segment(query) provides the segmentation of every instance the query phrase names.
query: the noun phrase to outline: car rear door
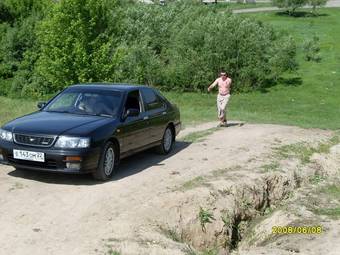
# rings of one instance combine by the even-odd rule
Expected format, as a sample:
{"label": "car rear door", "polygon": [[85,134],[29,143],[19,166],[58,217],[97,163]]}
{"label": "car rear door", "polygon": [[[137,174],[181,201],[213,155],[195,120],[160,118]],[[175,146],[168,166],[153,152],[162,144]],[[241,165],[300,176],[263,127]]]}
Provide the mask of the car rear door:
{"label": "car rear door", "polygon": [[167,112],[167,105],[159,95],[151,88],[145,87],[141,89],[144,107],[145,107],[146,118],[148,118],[150,125],[149,130],[148,128],[149,134],[149,139],[150,143],[156,142],[161,140],[163,136],[164,131],[168,121]]}

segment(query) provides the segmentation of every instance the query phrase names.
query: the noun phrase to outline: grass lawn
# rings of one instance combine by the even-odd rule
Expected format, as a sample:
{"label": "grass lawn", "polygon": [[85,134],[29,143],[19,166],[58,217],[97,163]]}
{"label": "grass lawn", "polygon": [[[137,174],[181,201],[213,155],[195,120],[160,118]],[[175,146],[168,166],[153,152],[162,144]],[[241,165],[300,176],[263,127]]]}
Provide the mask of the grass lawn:
{"label": "grass lawn", "polygon": [[[278,85],[271,87],[267,91],[233,95],[229,107],[229,118],[256,123],[272,123],[294,125],[308,128],[312,127],[328,129],[340,129],[340,23],[340,8],[336,9],[322,9],[318,12],[323,15],[316,17],[288,17],[284,15],[279,15],[274,12],[246,14],[241,14],[271,24],[278,29],[285,30],[295,38],[298,46],[298,59],[300,68],[296,74],[288,74]],[[207,121],[216,120],[215,94],[184,93],[168,92],[165,95],[180,107],[184,124],[187,125]],[[0,96],[0,125],[9,120],[20,115],[36,110],[36,102],[21,100],[12,100]],[[320,63],[304,61],[301,47],[303,40],[312,38],[316,34],[320,39],[322,59]]]}
{"label": "grass lawn", "polygon": [[23,99],[12,99],[4,97],[0,97],[0,126],[6,122],[12,119],[34,111],[37,110],[37,102]]}
{"label": "grass lawn", "polygon": [[[256,92],[244,94],[233,95],[229,107],[229,118],[259,123],[273,123],[295,125],[308,128],[313,127],[328,129],[340,129],[340,26],[340,8],[334,9],[323,9],[319,11],[322,16],[314,17],[288,17],[284,15],[279,15],[274,12],[247,14],[243,15],[269,23],[278,29],[285,30],[295,38],[298,46],[298,60],[300,68],[296,74],[287,75],[281,83],[270,88],[265,92]],[[215,106],[215,95],[184,94],[168,93],[169,97],[181,107],[183,118],[186,123],[198,122],[216,119]],[[316,34],[320,39],[321,53],[322,59],[320,63],[308,62],[303,59],[302,42],[306,39],[312,38]]]}

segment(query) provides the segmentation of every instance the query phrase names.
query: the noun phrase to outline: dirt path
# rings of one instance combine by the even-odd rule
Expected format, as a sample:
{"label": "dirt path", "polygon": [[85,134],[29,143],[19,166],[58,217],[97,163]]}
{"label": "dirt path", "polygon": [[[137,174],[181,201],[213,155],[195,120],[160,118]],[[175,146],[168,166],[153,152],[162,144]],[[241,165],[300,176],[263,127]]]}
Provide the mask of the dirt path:
{"label": "dirt path", "polygon": [[[247,125],[219,129],[203,141],[194,143],[178,142],[174,153],[165,158],[150,152],[141,153],[122,162],[119,172],[112,181],[105,183],[94,183],[90,176],[73,176],[21,171],[15,171],[12,167],[0,166],[0,254],[105,254],[110,246],[124,254],[183,254],[183,245],[173,242],[160,233],[158,224],[164,223],[175,210],[179,199],[184,199],[180,186],[196,177],[211,173],[219,169],[230,169],[248,165],[254,160],[259,164],[266,160],[266,156],[272,149],[273,144],[286,144],[307,141],[321,140],[331,137],[332,132],[314,129],[303,129],[295,127],[274,125]],[[232,180],[241,183],[245,176],[257,175],[255,171],[241,172],[236,171]],[[189,132],[215,127],[215,122],[189,129]],[[200,194],[194,194],[199,200]]]}
{"label": "dirt path", "polygon": [[[268,7],[250,8],[234,10],[231,12],[236,13],[248,13],[259,12],[276,11],[280,10],[280,8],[276,7],[272,6],[274,7]],[[340,0],[330,0],[326,3],[325,7],[329,8],[333,8],[340,7]],[[305,8],[312,8],[309,6],[305,6],[307,7],[302,7]]]}

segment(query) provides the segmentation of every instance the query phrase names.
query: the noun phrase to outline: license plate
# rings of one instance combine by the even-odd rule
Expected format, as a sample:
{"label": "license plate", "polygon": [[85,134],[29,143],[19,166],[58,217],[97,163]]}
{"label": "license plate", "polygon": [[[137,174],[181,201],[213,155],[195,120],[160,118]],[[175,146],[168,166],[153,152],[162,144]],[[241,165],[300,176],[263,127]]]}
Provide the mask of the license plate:
{"label": "license plate", "polygon": [[13,150],[13,155],[14,159],[26,160],[31,161],[41,162],[45,162],[45,154],[40,152],[36,152],[20,150]]}

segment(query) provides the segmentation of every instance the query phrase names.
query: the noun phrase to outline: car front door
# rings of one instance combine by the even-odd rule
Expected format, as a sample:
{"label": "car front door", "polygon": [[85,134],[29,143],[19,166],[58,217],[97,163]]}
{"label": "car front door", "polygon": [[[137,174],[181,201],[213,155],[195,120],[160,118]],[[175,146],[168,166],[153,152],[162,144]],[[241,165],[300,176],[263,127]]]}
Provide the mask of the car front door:
{"label": "car front door", "polygon": [[121,154],[132,152],[131,151],[137,150],[145,145],[146,141],[145,140],[145,135],[148,134],[149,122],[148,118],[145,117],[146,115],[142,101],[139,89],[129,92],[126,98],[122,115],[126,114],[128,109],[139,109],[139,116],[130,116],[126,117],[122,116],[122,124],[118,127],[121,144]]}

